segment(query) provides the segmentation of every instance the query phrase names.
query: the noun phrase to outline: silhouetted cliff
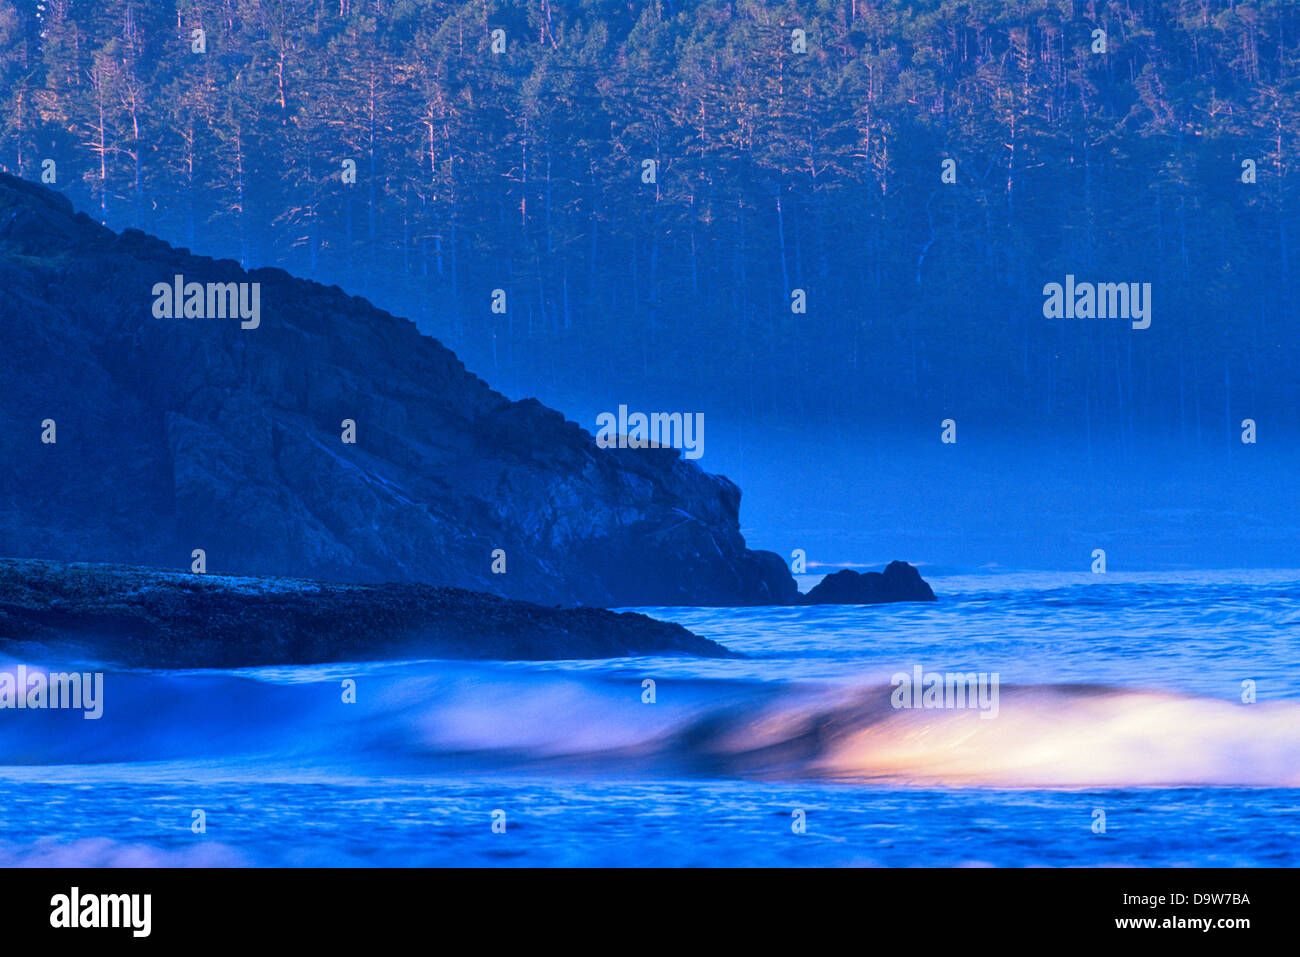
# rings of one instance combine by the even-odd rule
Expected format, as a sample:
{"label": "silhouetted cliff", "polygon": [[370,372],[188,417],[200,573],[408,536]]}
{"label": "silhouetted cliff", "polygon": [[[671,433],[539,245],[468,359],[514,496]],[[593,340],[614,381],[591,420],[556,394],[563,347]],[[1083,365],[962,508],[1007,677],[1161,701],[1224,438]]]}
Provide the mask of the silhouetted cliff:
{"label": "silhouetted cliff", "polygon": [[[194,549],[204,549],[208,572],[362,582],[414,581],[473,589],[531,601],[596,605],[735,604],[793,601],[794,581],[778,555],[747,550],[738,528],[739,489],[725,478],[707,475],[672,449],[599,449],[590,434],[534,400],[510,402],[472,374],[441,344],[365,301],[272,268],[245,272],[233,261],[197,257],[137,231],[110,232],[43,187],[0,174],[0,287],[7,292],[0,323],[6,347],[0,354],[6,401],[0,405],[0,555],[189,568]],[[184,304],[189,283],[205,284],[192,311],[216,312],[208,283],[247,283],[244,303],[255,318],[160,318],[178,275]],[[492,572],[495,549],[504,551],[504,575]],[[345,442],[345,419],[352,422],[355,443]]]}

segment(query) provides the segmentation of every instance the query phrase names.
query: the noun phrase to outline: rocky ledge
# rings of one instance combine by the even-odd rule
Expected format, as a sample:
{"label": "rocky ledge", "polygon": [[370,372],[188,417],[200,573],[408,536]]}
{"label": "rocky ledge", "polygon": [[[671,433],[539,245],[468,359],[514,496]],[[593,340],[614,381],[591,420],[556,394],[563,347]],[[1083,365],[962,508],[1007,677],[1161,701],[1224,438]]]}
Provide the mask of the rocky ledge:
{"label": "rocky ledge", "polygon": [[42,652],[134,667],[167,668],[225,668],[420,657],[520,660],[542,660],[676,654],[716,657],[734,656],[725,647],[682,628],[641,615],[588,608],[552,608],[455,588],[406,583],[348,585],[315,581],[202,575],[126,566],[0,559],[0,654],[16,659]]}

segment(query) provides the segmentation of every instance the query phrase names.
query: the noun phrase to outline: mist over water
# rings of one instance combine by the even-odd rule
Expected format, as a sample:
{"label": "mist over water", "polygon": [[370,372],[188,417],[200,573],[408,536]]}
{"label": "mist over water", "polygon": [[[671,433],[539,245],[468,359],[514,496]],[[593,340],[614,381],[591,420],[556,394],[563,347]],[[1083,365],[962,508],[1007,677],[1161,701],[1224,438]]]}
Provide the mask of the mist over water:
{"label": "mist over water", "polygon": [[[593,470],[608,446],[547,430],[543,411],[501,407],[457,363],[512,400],[535,398],[595,434],[600,418],[622,410],[680,415],[685,457],[743,492],[738,518],[747,546],[805,560],[804,590],[837,569],[910,561],[932,583],[937,602],[876,606],[641,608],[744,655],[549,661],[396,661],[209,671],[127,670],[5,642],[1,665],[106,671],[101,718],[74,709],[0,712],[0,865],[1300,865],[1300,392],[1294,386],[1300,4],[788,3],[10,4],[0,6],[1,554],[353,581],[392,575],[543,600],[693,600],[682,590],[618,590],[625,583],[685,577],[712,543],[726,585],[749,559],[735,539],[731,497],[686,471]],[[987,707],[898,708],[896,675],[961,673],[995,681]],[[180,262],[208,287],[239,280],[232,309],[185,310]],[[413,325],[395,324],[334,291],[265,276],[268,295],[242,269],[271,266],[361,296]],[[141,234],[98,237],[91,222],[131,227],[215,260],[190,261]],[[205,622],[163,611],[185,641],[218,641]],[[237,598],[221,640],[239,645],[247,619]],[[240,588],[310,592],[311,586],[250,578]],[[319,660],[285,633],[276,658]],[[655,566],[647,542],[679,545]]]}
{"label": "mist over water", "polygon": [[[637,408],[699,408],[707,424],[701,469],[728,477],[742,489],[741,526],[749,547],[775,551],[788,561],[794,548],[806,551],[810,573],[823,574],[841,565],[879,566],[898,558],[932,572],[1031,569],[1088,570],[1093,548],[1106,549],[1109,570],[1170,570],[1295,567],[1300,564],[1300,499],[1293,493],[1300,455],[1291,424],[1273,421],[1256,444],[1244,444],[1236,420],[1219,422],[1212,437],[1180,432],[1176,419],[1165,432],[1128,433],[1109,423],[1095,423],[1091,436],[1073,423],[1061,431],[1027,428],[936,407],[930,420],[909,408],[888,422],[865,417],[853,428],[737,416],[705,402],[662,405],[667,396],[633,395],[623,400]],[[602,404],[558,389],[540,397],[591,431]],[[942,444],[940,422],[951,415],[956,419],[956,443]]]}

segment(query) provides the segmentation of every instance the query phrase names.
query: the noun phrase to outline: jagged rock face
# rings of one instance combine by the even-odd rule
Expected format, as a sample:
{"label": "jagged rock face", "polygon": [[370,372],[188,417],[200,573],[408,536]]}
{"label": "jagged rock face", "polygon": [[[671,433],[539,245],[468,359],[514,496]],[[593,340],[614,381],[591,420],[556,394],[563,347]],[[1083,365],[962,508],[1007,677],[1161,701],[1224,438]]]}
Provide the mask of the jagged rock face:
{"label": "jagged rock face", "polygon": [[[738,528],[739,490],[725,478],[707,475],[672,449],[599,449],[590,434],[534,400],[510,402],[472,374],[441,344],[365,301],[270,268],[245,273],[235,262],[197,257],[133,230],[114,235],[49,190],[0,174],[0,327],[7,347],[0,354],[6,401],[0,405],[0,555],[189,568],[193,548],[205,549],[209,571],[241,575],[282,575],[338,581],[415,581],[480,590],[538,602],[606,605],[786,603],[795,600],[795,584],[778,555],[747,550]],[[186,282],[260,282],[260,326],[243,330],[239,318],[156,318],[154,286],[180,274]],[[493,549],[505,550],[506,574],[492,573]],[[345,418],[356,421],[356,444],[341,441]],[[56,442],[42,443],[42,422],[54,420]]]}
{"label": "jagged rock face", "polygon": [[914,567],[905,562],[892,561],[882,573],[870,572],[860,574],[848,568],[827,576],[803,597],[803,604],[869,604],[904,601],[935,601],[936,597],[929,584],[924,581]]}

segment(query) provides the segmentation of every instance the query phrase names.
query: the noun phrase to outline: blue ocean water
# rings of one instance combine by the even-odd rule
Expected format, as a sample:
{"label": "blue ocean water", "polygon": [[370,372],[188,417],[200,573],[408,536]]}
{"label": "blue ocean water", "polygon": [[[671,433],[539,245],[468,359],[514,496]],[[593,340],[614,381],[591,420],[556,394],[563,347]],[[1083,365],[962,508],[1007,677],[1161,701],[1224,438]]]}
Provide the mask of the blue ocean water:
{"label": "blue ocean water", "polygon": [[[938,603],[859,607],[644,609],[744,652],[744,659],[647,658],[531,663],[414,661],[230,671],[108,671],[102,719],[86,720],[76,712],[0,712],[0,864],[154,865],[1171,865],[1297,865],[1300,849],[1300,571],[1216,571],[1101,575],[1046,573],[931,577]],[[997,708],[893,708],[891,677],[922,671],[998,674]],[[356,681],[356,703],[343,701],[347,680]],[[207,831],[194,834],[195,811],[203,811]]]}

